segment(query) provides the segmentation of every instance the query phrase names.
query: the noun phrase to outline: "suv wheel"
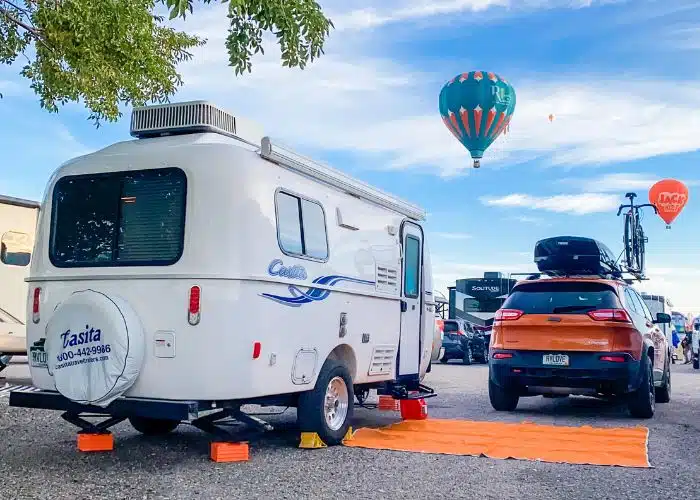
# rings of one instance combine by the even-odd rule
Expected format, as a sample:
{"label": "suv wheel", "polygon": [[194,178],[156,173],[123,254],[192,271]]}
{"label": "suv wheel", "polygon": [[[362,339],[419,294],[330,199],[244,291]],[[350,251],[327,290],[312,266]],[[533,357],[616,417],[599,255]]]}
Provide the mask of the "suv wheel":
{"label": "suv wheel", "polygon": [[653,417],[655,410],[655,402],[656,398],[653,380],[653,374],[652,363],[649,357],[645,355],[642,360],[642,366],[641,381],[639,387],[634,392],[629,395],[628,407],[632,416],[638,418],[649,418]]}
{"label": "suv wheel", "polygon": [[667,363],[663,378],[663,385],[655,389],[655,399],[657,403],[669,403],[671,399],[671,375],[670,364]]}
{"label": "suv wheel", "polygon": [[467,345],[464,352],[463,359],[463,364],[467,365],[471,365],[473,362],[473,356],[472,349],[471,345]]}
{"label": "suv wheel", "polygon": [[489,397],[492,407],[497,411],[507,411],[509,412],[515,410],[519,401],[519,397],[516,392],[501,387],[489,380]]}

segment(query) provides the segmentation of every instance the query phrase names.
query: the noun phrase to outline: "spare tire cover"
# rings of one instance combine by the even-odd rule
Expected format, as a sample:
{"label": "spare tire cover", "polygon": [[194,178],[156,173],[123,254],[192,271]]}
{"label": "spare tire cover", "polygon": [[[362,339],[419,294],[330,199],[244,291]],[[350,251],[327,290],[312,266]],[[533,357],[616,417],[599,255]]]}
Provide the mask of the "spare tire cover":
{"label": "spare tire cover", "polygon": [[47,324],[45,348],[49,373],[53,376],[57,391],[67,398],[75,402],[105,407],[131,387],[138,377],[143,362],[145,340],[142,326],[137,315],[124,299],[92,290],[82,290],[74,293],[57,307]]}

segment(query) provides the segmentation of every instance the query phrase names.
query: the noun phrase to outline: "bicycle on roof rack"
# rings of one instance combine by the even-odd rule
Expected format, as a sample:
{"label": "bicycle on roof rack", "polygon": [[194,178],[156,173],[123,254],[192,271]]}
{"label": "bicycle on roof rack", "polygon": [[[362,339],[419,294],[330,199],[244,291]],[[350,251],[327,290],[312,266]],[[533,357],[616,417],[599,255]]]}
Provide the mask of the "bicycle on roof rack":
{"label": "bicycle on roof rack", "polygon": [[633,200],[637,197],[636,193],[626,193],[625,197],[630,200],[628,204],[620,205],[617,215],[620,216],[624,209],[629,209],[625,214],[623,243],[624,245],[625,266],[628,272],[633,275],[638,279],[643,279],[645,270],[645,244],[649,241],[645,235],[641,223],[641,216],[640,209],[646,207],[651,207],[658,214],[656,206],[652,204],[645,204],[635,205]]}

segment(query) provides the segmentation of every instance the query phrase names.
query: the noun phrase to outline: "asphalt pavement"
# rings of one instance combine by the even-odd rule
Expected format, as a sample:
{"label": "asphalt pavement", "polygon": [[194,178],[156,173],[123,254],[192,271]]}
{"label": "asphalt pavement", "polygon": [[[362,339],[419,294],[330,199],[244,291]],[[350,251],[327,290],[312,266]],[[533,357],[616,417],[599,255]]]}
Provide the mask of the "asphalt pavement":
{"label": "asphalt pavement", "polygon": [[[652,420],[636,420],[628,416],[623,406],[588,398],[546,399],[539,397],[522,399],[516,413],[497,413],[490,408],[487,392],[487,367],[483,365],[464,366],[456,362],[435,366],[425,381],[440,394],[428,402],[430,417],[519,422],[524,420],[559,425],[624,426],[647,425],[650,430],[649,449],[652,469],[570,465],[462,456],[433,455],[339,447],[314,450],[299,450],[294,409],[268,419],[277,429],[261,437],[250,438],[251,461],[244,463],[217,464],[208,460],[209,440],[205,434],[184,424],[165,438],[144,438],[125,423],[114,427],[115,451],[106,453],[86,454],[76,451],[75,428],[61,419],[58,412],[7,407],[7,397],[0,396],[0,499],[280,499],[439,499],[443,498],[552,499],[700,498],[697,479],[700,475],[700,373],[687,365],[674,365],[672,403],[657,406],[657,413]],[[398,420],[398,414],[358,409],[353,427],[385,425]],[[26,383],[26,366],[18,365],[0,375],[0,389],[6,384]]]}

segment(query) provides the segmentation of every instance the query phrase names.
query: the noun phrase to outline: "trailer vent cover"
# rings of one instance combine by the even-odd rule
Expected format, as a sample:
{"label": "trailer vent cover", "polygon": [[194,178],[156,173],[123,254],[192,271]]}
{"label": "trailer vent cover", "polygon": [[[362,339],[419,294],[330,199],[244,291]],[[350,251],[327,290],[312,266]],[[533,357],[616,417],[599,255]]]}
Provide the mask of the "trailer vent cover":
{"label": "trailer vent cover", "polygon": [[181,134],[210,132],[241,139],[258,145],[263,135],[262,128],[250,121],[239,118],[207,101],[191,101],[187,102],[139,107],[135,107],[132,112],[130,133],[133,137],[144,138]]}

